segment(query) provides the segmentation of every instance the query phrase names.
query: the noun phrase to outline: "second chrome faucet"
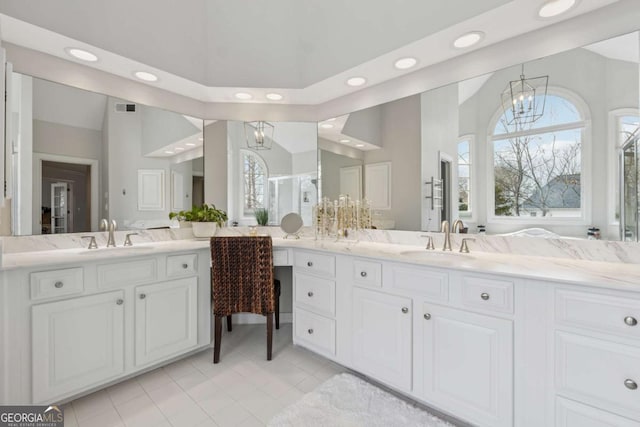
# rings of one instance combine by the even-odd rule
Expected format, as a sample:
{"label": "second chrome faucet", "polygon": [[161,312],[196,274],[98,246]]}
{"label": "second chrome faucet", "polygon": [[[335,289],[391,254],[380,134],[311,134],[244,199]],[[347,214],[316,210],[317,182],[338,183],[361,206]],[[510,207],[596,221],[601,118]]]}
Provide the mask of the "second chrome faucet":
{"label": "second chrome faucet", "polygon": [[101,224],[100,226],[101,230],[108,231],[108,236],[107,247],[116,247],[114,233],[117,228],[117,224],[115,220],[107,221],[107,219],[103,219],[101,220]]}

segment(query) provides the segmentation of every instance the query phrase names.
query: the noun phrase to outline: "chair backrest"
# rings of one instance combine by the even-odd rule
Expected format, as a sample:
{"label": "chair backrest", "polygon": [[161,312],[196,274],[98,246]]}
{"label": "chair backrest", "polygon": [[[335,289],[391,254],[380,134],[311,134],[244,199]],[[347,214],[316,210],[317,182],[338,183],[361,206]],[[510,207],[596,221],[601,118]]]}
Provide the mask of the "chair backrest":
{"label": "chair backrest", "polygon": [[212,265],[212,294],[215,316],[226,316],[234,313],[247,312],[264,315],[274,312],[275,303],[273,279],[273,265],[272,240],[270,236],[245,237],[241,236],[221,236],[211,238],[210,242]]}

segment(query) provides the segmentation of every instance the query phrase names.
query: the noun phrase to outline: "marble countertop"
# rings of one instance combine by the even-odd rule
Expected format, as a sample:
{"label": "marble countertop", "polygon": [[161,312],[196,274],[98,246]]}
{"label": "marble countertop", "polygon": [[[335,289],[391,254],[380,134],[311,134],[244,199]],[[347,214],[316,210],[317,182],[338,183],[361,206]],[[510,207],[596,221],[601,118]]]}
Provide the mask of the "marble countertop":
{"label": "marble countertop", "polygon": [[[609,262],[588,261],[564,258],[503,254],[475,251],[471,248],[471,253],[465,254],[456,251],[444,252],[438,249],[429,251],[420,246],[400,244],[319,240],[307,239],[294,240],[273,237],[274,247],[307,249],[340,254],[382,259],[467,272],[486,273],[538,280],[546,280],[574,284],[582,284],[626,290],[640,291],[640,265]],[[68,264],[77,264],[90,261],[111,260],[140,256],[208,249],[209,245],[208,239],[183,239],[159,242],[141,243],[131,247],[105,248],[90,250],[84,248],[64,249],[4,254],[1,270]]]}

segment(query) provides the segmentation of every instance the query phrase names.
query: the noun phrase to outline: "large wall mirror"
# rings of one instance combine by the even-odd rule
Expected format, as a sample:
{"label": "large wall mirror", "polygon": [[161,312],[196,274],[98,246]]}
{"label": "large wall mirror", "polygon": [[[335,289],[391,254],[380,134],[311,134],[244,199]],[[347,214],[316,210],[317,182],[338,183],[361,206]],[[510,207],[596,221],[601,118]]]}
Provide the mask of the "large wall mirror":
{"label": "large wall mirror", "polygon": [[[322,175],[321,194],[330,197],[349,192],[366,197],[377,197],[374,186],[367,187],[369,165],[389,164],[389,182],[384,184],[390,194],[391,206],[379,206],[372,214],[379,228],[437,231],[442,220],[462,219],[472,233],[481,224],[492,234],[506,234],[539,227],[561,236],[587,237],[588,227],[598,227],[605,238],[637,240],[638,204],[637,144],[639,115],[639,36],[636,32],[526,63],[321,122],[319,128],[319,169]],[[549,76],[547,85],[543,78],[531,84],[537,91],[521,103],[507,96],[506,111],[502,101],[510,82],[519,82],[523,74],[525,79]],[[511,107],[528,109],[531,102],[544,103],[544,114],[532,122],[522,120],[512,123]]]}
{"label": "large wall mirror", "polygon": [[203,121],[195,118],[19,74],[14,73],[8,77],[7,128],[7,156],[6,169],[8,201],[2,209],[3,233],[17,235],[71,233],[97,231],[101,218],[115,219],[120,229],[144,229],[171,226],[168,216],[169,211],[185,209],[204,201]]}

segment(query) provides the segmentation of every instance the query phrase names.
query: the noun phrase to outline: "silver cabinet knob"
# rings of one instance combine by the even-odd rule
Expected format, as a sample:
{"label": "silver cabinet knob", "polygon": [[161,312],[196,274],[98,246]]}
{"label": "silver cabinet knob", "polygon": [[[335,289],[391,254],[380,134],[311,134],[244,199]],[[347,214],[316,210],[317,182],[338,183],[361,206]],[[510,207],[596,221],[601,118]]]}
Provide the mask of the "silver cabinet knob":
{"label": "silver cabinet knob", "polygon": [[116,304],[118,305],[122,305],[124,302],[124,300],[122,299],[117,299]]}
{"label": "silver cabinet knob", "polygon": [[629,389],[630,390],[636,390],[638,387],[637,383],[634,380],[630,379],[626,379],[624,382],[625,387]]}
{"label": "silver cabinet knob", "polygon": [[485,300],[485,301],[490,299],[490,295],[487,293],[482,293],[481,295],[481,299]]}
{"label": "silver cabinet knob", "polygon": [[188,268],[188,264],[187,263],[183,263],[182,266],[183,269],[187,269]]}
{"label": "silver cabinet knob", "polygon": [[309,296],[307,297],[313,297],[314,295],[315,294],[311,291],[309,291],[307,295]]}
{"label": "silver cabinet knob", "polygon": [[629,326],[636,326],[638,323],[637,319],[631,316],[626,316],[624,319],[625,324]]}
{"label": "silver cabinet knob", "polygon": [[58,288],[62,288],[64,285],[64,283],[62,281],[58,281],[54,283],[54,287],[60,289]]}
{"label": "silver cabinet knob", "polygon": [[425,313],[423,316],[425,320],[430,320],[431,318],[431,317],[430,313]]}
{"label": "silver cabinet knob", "polygon": [[308,267],[312,267],[313,266],[313,262],[312,261],[308,261],[307,264]]}
{"label": "silver cabinet knob", "polygon": [[401,310],[403,314],[404,312],[404,314],[408,313],[409,309],[407,307],[403,307]]}
{"label": "silver cabinet knob", "polygon": [[146,298],[146,294],[143,293],[139,295],[140,300],[141,299],[145,299]]}
{"label": "silver cabinet knob", "polygon": [[365,271],[361,271],[360,275],[364,278],[367,277],[367,272]]}
{"label": "silver cabinet knob", "polygon": [[307,330],[308,334],[313,334],[314,332],[315,331],[311,328]]}

